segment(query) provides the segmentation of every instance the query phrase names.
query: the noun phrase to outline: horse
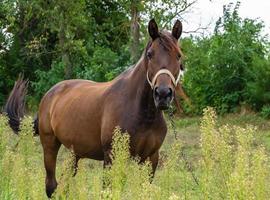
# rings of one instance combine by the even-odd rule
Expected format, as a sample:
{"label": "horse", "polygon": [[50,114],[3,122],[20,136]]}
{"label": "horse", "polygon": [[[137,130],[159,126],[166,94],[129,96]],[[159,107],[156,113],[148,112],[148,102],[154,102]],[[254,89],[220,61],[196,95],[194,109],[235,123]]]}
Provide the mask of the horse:
{"label": "horse", "polygon": [[[135,157],[139,157],[141,163],[148,159],[151,163],[152,167],[153,177],[157,166],[159,158],[159,150],[163,142],[167,132],[167,128],[163,113],[164,110],[168,109],[174,98],[175,90],[181,76],[182,54],[178,41],[182,32],[182,24],[178,19],[175,23],[171,32],[165,31],[159,31],[157,24],[153,18],[148,24],[148,31],[150,38],[140,59],[134,67],[130,68],[111,81],[99,83],[87,80],[75,79],[62,81],[53,86],[43,97],[40,103],[37,117],[34,122],[35,126],[35,133],[40,135],[40,140],[43,148],[44,164],[46,173],[45,184],[47,196],[50,198],[57,187],[57,183],[55,175],[57,155],[59,149],[62,144],[67,148],[72,149],[76,158],[75,168],[80,158],[88,158],[103,161],[105,167],[111,165],[111,158],[112,140],[113,132],[116,126],[120,126],[121,130],[128,133],[130,137],[130,154]],[[13,107],[9,107],[8,116]]]}

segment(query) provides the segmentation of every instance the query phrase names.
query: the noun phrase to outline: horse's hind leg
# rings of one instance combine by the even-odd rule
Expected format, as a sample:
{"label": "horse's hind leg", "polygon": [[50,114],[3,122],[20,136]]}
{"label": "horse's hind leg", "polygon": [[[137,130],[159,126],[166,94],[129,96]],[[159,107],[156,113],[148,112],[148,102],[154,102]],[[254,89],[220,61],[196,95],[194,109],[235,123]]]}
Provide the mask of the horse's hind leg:
{"label": "horse's hind leg", "polygon": [[50,134],[41,134],[41,140],[43,148],[45,169],[46,171],[46,182],[45,180],[46,188],[46,192],[48,197],[50,198],[57,186],[57,182],[55,176],[56,162],[58,151],[61,145],[61,144],[58,140],[54,135],[53,133],[48,133]]}

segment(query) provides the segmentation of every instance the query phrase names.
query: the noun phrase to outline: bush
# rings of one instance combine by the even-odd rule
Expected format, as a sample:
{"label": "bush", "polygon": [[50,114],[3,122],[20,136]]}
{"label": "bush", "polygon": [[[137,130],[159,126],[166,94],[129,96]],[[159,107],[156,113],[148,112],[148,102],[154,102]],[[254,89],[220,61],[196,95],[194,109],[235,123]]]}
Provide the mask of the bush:
{"label": "bush", "polygon": [[201,113],[203,108],[207,106],[215,107],[219,113],[235,112],[242,102],[249,102],[255,108],[266,102],[269,103],[269,91],[266,83],[270,83],[267,75],[269,72],[269,63],[267,60],[269,42],[262,35],[263,23],[255,20],[247,19],[243,19],[238,15],[240,3],[235,4],[237,5],[230,4],[224,7],[223,15],[216,23],[215,31],[213,35],[205,38],[194,38],[183,40],[183,47],[187,55],[186,65],[188,70],[185,75],[184,82],[187,92],[190,96],[192,101],[197,109],[197,113]]}
{"label": "bush", "polygon": [[32,85],[34,89],[35,93],[35,97],[40,100],[42,97],[52,86],[61,81],[64,80],[64,64],[61,62],[56,62],[52,64],[52,68],[48,71],[44,71],[38,70],[36,72],[37,78],[38,76],[38,81],[36,82],[32,82]]}
{"label": "bush", "polygon": [[110,49],[109,48],[97,47],[94,52],[91,60],[88,66],[85,67],[82,71],[77,74],[77,77],[82,77],[80,78],[102,82],[107,81],[113,79],[116,75],[120,73],[120,71],[117,65],[118,65],[118,61],[117,54]]}
{"label": "bush", "polygon": [[262,109],[260,113],[263,118],[268,119],[270,118],[270,106],[268,105],[266,105],[262,107]]}
{"label": "bush", "polygon": [[254,59],[253,57],[252,65],[249,70],[249,78],[247,82],[246,94],[246,98],[248,101],[250,105],[258,111],[262,109],[264,109],[263,108],[265,104],[267,106],[270,102],[270,92],[269,88],[270,82],[270,59],[268,58],[255,57]]}

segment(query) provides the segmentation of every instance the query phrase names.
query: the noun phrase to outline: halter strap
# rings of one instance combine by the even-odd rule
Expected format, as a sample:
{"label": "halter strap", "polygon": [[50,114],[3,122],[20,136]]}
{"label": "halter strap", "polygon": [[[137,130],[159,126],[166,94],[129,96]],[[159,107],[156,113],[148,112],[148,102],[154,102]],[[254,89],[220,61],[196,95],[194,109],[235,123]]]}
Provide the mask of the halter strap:
{"label": "halter strap", "polygon": [[159,75],[164,74],[170,75],[169,76],[171,79],[173,83],[174,87],[176,87],[180,79],[181,73],[182,75],[181,69],[178,74],[177,79],[175,79],[175,78],[169,70],[165,69],[162,69],[157,72],[152,80],[153,81],[150,81],[148,71],[147,72],[147,80],[152,89],[154,89],[154,86],[157,79]]}

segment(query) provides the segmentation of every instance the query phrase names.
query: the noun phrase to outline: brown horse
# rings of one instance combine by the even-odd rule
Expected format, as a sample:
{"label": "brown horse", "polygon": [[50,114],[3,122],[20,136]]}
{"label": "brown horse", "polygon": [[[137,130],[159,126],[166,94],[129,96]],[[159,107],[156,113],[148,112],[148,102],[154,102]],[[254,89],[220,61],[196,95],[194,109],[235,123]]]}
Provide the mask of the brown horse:
{"label": "brown horse", "polygon": [[159,31],[155,21],[151,20],[148,25],[148,31],[151,38],[141,58],[135,66],[127,70],[110,82],[98,83],[86,80],[69,80],[63,81],[55,85],[46,93],[42,99],[39,107],[36,132],[39,133],[44,152],[44,161],[46,172],[46,192],[49,198],[56,188],[57,184],[55,174],[57,153],[62,143],[67,148],[72,148],[76,156],[77,161],[81,158],[89,158],[99,160],[104,160],[104,166],[111,164],[111,159],[110,155],[113,130],[119,125],[123,131],[127,131],[130,135],[130,150],[132,156],[139,156],[142,163],[149,158],[152,164],[153,172],[154,173],[158,163],[159,155],[159,151],[167,132],[167,127],[163,115],[163,110],[167,109],[172,101],[175,94],[175,88],[179,80],[181,60],[181,52],[178,46],[178,40],[182,32],[182,24],[178,19],[174,25],[171,33],[164,31]]}

